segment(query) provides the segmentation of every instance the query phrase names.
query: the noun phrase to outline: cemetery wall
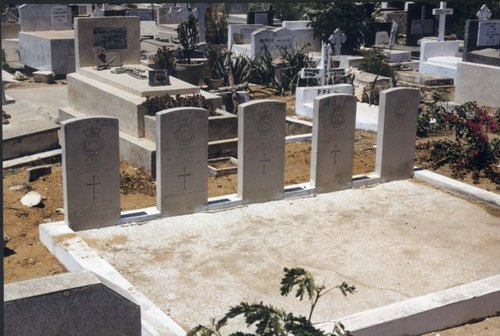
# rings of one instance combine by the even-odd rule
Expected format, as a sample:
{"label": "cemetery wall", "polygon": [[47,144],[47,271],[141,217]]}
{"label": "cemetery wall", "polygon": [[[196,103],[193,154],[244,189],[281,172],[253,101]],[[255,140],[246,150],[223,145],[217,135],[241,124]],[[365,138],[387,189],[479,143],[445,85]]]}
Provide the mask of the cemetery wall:
{"label": "cemetery wall", "polygon": [[459,103],[464,103],[468,101],[476,101],[478,104],[496,108],[500,107],[500,98],[498,81],[500,77],[500,67],[466,62],[458,63],[457,70],[457,76],[455,82],[455,101]]}

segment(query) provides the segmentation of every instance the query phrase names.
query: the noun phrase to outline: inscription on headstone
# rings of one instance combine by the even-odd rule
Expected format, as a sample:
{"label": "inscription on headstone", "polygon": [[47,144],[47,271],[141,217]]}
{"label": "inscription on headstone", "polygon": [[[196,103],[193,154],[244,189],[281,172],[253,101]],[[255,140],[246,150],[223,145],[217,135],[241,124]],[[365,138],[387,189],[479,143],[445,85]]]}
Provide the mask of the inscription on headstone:
{"label": "inscription on headstone", "polygon": [[419,89],[403,88],[393,88],[381,92],[380,97],[376,155],[376,172],[380,175],[382,183],[391,181],[411,178],[413,171],[415,149],[419,93]]}
{"label": "inscription on headstone", "polygon": [[127,49],[127,27],[94,27],[93,34],[93,47],[101,47],[107,50],[118,50]]}
{"label": "inscription on headstone", "polygon": [[270,100],[259,100],[241,104],[238,111],[238,195],[244,203],[264,202],[283,198],[284,190],[284,162],[286,103]]}
{"label": "inscription on headstone", "polygon": [[484,22],[479,22],[478,32],[478,36],[477,45],[480,46],[496,46],[500,44],[500,21],[492,21],[490,22],[486,21]]}
{"label": "inscription on headstone", "polygon": [[345,189],[352,187],[352,176],[354,145],[354,139],[356,115],[356,99],[353,95],[341,94],[332,94],[314,98],[313,125],[311,155],[311,185],[313,185],[318,193]]}
{"label": "inscription on headstone", "polygon": [[62,133],[62,153],[65,219],[68,225],[75,230],[83,230],[118,224],[120,217],[120,191],[118,119],[105,117],[89,117],[72,119],[61,123]]}
{"label": "inscription on headstone", "polygon": [[178,215],[192,213],[202,210],[206,206],[208,198],[208,184],[207,180],[208,172],[208,111],[200,108],[172,108],[156,114],[157,122],[157,152],[156,156],[157,194],[157,206],[162,213],[168,215]]}
{"label": "inscription on headstone", "polygon": [[57,30],[62,29],[66,29],[70,25],[71,15],[70,10],[69,12],[69,7],[65,6],[53,6],[51,9],[52,25],[52,29]]}

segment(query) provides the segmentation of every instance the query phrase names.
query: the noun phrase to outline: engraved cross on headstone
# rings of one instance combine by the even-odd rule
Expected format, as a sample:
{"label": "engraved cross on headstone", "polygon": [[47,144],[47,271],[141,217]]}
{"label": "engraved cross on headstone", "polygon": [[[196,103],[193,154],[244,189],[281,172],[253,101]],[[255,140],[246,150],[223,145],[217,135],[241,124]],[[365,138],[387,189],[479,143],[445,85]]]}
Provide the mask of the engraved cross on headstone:
{"label": "engraved cross on headstone", "polygon": [[263,153],[263,159],[258,161],[260,163],[262,163],[262,174],[265,175],[265,171],[266,163],[271,161],[268,157],[266,160],[266,155],[267,154]]}
{"label": "engraved cross on headstone", "polygon": [[395,20],[394,22],[393,20],[390,34],[389,45],[389,49],[392,49],[396,41],[397,34],[399,25],[398,24]]}
{"label": "engraved cross on headstone", "polygon": [[332,69],[330,64],[331,48],[329,44],[323,42],[322,49],[322,54],[320,62],[316,68],[305,68],[301,69],[300,77],[303,79],[320,79],[320,85],[328,85],[330,79],[336,77],[345,76],[345,70],[336,68]]}
{"label": "engraved cross on headstone", "polygon": [[444,41],[445,27],[446,16],[448,15],[452,15],[453,13],[453,9],[449,8],[446,7],[446,1],[441,1],[440,4],[440,8],[434,8],[432,12],[434,16],[435,15],[439,15],[439,26],[438,41]]}
{"label": "engraved cross on headstone", "polygon": [[341,152],[341,150],[336,148],[339,146],[336,144],[335,145],[334,151],[333,149],[330,153],[334,155],[334,163],[336,166],[337,159],[336,161],[337,156],[338,155],[336,154]]}
{"label": "engraved cross on headstone", "polygon": [[334,32],[329,38],[328,41],[333,47],[334,56],[341,55],[341,48],[347,39],[347,38],[344,33],[339,29],[341,28],[337,28]]}
{"label": "engraved cross on headstone", "polygon": [[476,14],[477,18],[481,21],[485,21],[490,19],[492,15],[491,11],[489,9],[486,4],[483,4],[479,11]]}
{"label": "engraved cross on headstone", "polygon": [[184,167],[183,170],[183,174],[178,175],[179,178],[183,177],[183,190],[186,190],[186,177],[191,176],[191,174],[190,173],[186,173],[186,167]]}
{"label": "engraved cross on headstone", "polygon": [[97,185],[101,185],[101,183],[96,183],[95,179],[96,177],[94,174],[92,177],[92,183],[87,183],[86,185],[87,187],[92,186],[93,190],[93,200],[97,199],[96,198],[96,192],[95,188]]}

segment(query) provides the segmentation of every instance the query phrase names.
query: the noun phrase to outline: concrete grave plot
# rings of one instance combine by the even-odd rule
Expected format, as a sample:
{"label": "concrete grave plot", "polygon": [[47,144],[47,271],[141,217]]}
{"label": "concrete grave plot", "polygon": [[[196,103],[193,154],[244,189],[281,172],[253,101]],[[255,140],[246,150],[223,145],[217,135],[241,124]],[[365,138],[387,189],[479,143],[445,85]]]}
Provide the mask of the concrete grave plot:
{"label": "concrete grave plot", "polygon": [[[142,293],[186,330],[200,323],[207,324],[212,317],[221,317],[229,308],[243,301],[268,303],[304,315],[308,314],[308,303],[299,304],[293,297],[281,298],[279,292],[283,267],[302,267],[312,272],[317,280],[329,286],[339,285],[343,280],[357,287],[356,294],[345,298],[335,290],[318,302],[313,322],[339,320],[345,316],[477,281],[500,273],[500,243],[499,210],[463,199],[415,180],[389,182],[369,188],[346,190],[309,197],[256,204],[217,212],[210,212],[159,219],[139,225],[118,226],[69,234],[52,224],[41,225],[42,232],[52,231],[52,246],[43,233],[41,238],[50,249],[56,248],[56,255],[75,254],[80,264],[108,277],[110,273],[108,262],[133,285],[133,291]],[[397,309],[411,315],[419,305],[403,306]],[[107,267],[102,270],[93,260],[104,258]],[[421,333],[428,332],[425,323],[419,323]],[[488,306],[498,311],[498,300]],[[94,250],[82,251],[85,242]],[[466,319],[455,323],[465,323],[468,315],[459,315]],[[394,312],[383,319],[395,318]],[[475,309],[467,309],[473,317]],[[441,298],[434,302],[446,302]]]}

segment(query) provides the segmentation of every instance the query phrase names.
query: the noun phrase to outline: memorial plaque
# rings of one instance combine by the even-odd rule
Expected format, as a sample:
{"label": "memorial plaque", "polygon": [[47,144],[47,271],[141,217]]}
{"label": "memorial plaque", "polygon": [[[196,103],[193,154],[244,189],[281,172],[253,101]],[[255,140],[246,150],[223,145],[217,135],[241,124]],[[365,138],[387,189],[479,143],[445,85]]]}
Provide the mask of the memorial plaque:
{"label": "memorial plaque", "polygon": [[500,20],[495,22],[479,22],[478,33],[477,46],[498,46],[500,43]]}
{"label": "memorial plaque", "polygon": [[93,32],[93,40],[94,42],[93,47],[101,47],[107,50],[120,50],[127,49],[127,27],[94,27]]}
{"label": "memorial plaque", "polygon": [[408,88],[393,88],[380,92],[380,99],[377,138],[376,161],[376,173],[380,175],[382,182],[412,178],[413,173],[414,160],[416,137],[418,108],[419,98],[419,90]]}
{"label": "memorial plaque", "polygon": [[286,118],[286,103],[272,100],[259,100],[241,104],[238,108],[238,195],[244,203],[264,202],[283,198],[284,192],[284,157]]}
{"label": "memorial plaque", "polygon": [[160,70],[152,70],[148,72],[149,86],[157,86],[170,85],[170,80],[168,72],[165,68]]}
{"label": "memorial plaque", "polygon": [[356,119],[356,99],[353,95],[339,94],[333,94],[314,98],[313,125],[311,155],[311,184],[316,188],[316,192],[320,193],[346,189],[352,187],[353,158],[354,148],[354,139]]}
{"label": "memorial plaque", "polygon": [[74,230],[83,230],[119,224],[120,217],[120,191],[118,119],[107,117],[87,117],[67,120],[61,123],[62,135],[62,155],[65,222]]}
{"label": "memorial plaque", "polygon": [[177,215],[193,213],[202,210],[206,206],[208,199],[208,117],[209,113],[206,109],[198,108],[172,108],[156,114],[157,136],[156,172],[157,180],[157,207],[165,215]]}

